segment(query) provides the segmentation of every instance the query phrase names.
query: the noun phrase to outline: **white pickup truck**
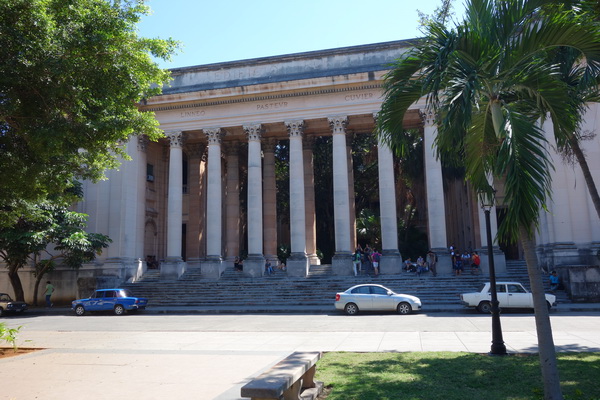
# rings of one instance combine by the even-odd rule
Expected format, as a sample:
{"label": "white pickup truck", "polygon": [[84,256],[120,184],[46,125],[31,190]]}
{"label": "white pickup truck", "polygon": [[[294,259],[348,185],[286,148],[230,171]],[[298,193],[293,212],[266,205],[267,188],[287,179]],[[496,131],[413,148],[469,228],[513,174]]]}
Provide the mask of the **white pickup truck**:
{"label": "white pickup truck", "polygon": [[[501,308],[533,308],[533,301],[532,294],[525,289],[521,283],[515,282],[497,282],[496,284],[498,301]],[[460,294],[461,302],[468,307],[475,307],[481,313],[491,313],[491,302],[490,283],[488,282],[481,284],[477,292],[466,293]],[[550,294],[545,294],[548,309],[555,305],[556,297]]]}

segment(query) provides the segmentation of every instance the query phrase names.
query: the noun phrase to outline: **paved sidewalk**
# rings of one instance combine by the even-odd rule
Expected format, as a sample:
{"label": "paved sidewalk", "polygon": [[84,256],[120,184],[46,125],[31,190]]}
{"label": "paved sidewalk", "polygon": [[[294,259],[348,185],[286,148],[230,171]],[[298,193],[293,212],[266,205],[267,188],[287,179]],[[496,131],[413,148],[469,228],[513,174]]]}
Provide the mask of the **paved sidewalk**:
{"label": "paved sidewalk", "polygon": [[[238,400],[241,386],[294,351],[354,351],[361,352],[384,351],[458,351],[484,353],[489,351],[491,338],[489,317],[472,312],[461,315],[425,312],[407,316],[372,314],[350,317],[333,312],[326,315],[280,314],[190,315],[191,311],[178,308],[167,310],[150,310],[142,314],[120,317],[108,315],[76,317],[65,308],[45,310],[49,314],[11,320],[26,325],[20,338],[27,341],[21,345],[47,349],[22,356],[0,360],[2,375],[1,399],[21,400],[37,399],[52,400],[124,398],[128,399],[195,399]],[[575,325],[570,315],[558,312],[552,317],[556,346],[559,351],[600,351],[600,325],[598,312],[588,311],[580,314]],[[514,313],[502,317],[504,340],[510,353],[537,352],[537,341],[532,314]],[[183,313],[161,315],[162,311]]]}

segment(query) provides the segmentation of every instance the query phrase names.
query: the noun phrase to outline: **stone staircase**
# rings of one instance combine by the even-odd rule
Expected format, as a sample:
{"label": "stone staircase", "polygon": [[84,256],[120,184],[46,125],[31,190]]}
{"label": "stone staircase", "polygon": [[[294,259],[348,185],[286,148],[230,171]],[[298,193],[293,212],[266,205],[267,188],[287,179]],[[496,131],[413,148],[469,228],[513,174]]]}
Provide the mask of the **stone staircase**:
{"label": "stone staircase", "polygon": [[[285,271],[276,270],[274,274],[255,278],[245,277],[242,273],[229,268],[224,271],[220,280],[203,278],[200,269],[189,269],[179,280],[160,280],[159,270],[150,270],[136,283],[123,285],[136,295],[149,298],[151,306],[165,306],[202,307],[219,306],[238,307],[242,309],[247,306],[283,306],[332,307],[336,292],[343,291],[354,285],[364,283],[379,283],[399,293],[413,294],[420,298],[424,304],[449,305],[460,306],[458,294],[476,290],[479,285],[488,280],[487,276],[471,275],[467,273],[458,277],[452,276],[441,276],[433,277],[428,274],[419,277],[412,273],[403,273],[399,275],[382,275],[375,277],[369,275],[349,276],[334,276],[330,265],[311,266],[308,278],[298,278],[288,277]],[[529,281],[524,261],[508,261],[507,272],[497,276],[497,280],[519,281],[529,288]],[[557,292],[558,302],[570,302],[563,292]],[[545,285],[548,292],[547,281]]]}

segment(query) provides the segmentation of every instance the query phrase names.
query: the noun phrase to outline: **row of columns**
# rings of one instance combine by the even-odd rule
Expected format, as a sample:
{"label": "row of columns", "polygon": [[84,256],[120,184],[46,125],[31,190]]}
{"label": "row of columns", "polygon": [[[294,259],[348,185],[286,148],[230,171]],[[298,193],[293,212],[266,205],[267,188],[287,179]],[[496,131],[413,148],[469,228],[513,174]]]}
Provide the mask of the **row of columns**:
{"label": "row of columns", "polygon": [[[276,195],[275,180],[263,175],[274,174],[274,139],[265,139],[267,145],[261,153],[262,126],[258,123],[242,126],[248,139],[248,180],[247,217],[248,257],[244,266],[244,274],[257,277],[264,273],[265,253],[273,257],[276,253],[276,229],[274,224],[262,225],[265,219],[274,221]],[[306,276],[314,253],[315,233],[312,152],[304,139],[304,120],[284,121],[289,135],[290,222],[291,256],[288,260],[288,276]],[[350,191],[352,179],[346,140],[347,116],[328,117],[333,139],[333,169],[335,248],[333,271],[344,276],[352,273],[350,258],[355,242],[352,200],[354,196]],[[203,128],[208,140],[206,219],[206,260],[202,264],[202,274],[209,276],[219,277],[224,268],[222,261],[222,185],[221,148],[222,128]],[[385,143],[379,142],[378,146],[380,211],[382,246],[381,272],[392,274],[401,272],[401,258],[398,248],[398,241],[393,154]],[[426,180],[430,247],[443,254],[447,245],[444,198],[441,165],[434,152],[433,146],[436,130],[433,117],[424,115],[424,137]],[[166,134],[170,141],[169,182],[168,187],[167,262],[181,263],[182,187],[182,132],[171,132]],[[227,228],[226,239],[228,244],[239,243],[239,196],[239,161],[232,151],[227,151]],[[273,245],[265,252],[263,243]],[[232,249],[235,255],[240,249]]]}

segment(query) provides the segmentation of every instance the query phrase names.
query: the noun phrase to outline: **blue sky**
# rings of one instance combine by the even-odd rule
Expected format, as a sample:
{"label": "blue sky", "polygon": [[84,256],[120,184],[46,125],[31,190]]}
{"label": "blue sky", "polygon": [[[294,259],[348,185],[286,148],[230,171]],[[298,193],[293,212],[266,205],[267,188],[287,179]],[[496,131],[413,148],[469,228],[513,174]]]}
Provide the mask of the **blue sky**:
{"label": "blue sky", "polygon": [[[173,68],[287,54],[419,37],[418,10],[430,15],[443,0],[299,0],[146,0],[154,12],[149,16],[144,17],[139,26],[139,34],[144,37],[174,38],[182,43],[182,50],[169,62],[158,61],[161,67]],[[462,9],[462,0],[454,0],[455,6]]]}

